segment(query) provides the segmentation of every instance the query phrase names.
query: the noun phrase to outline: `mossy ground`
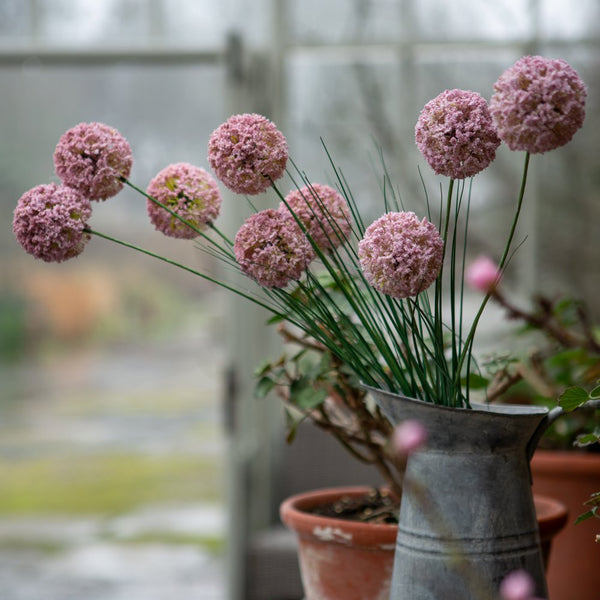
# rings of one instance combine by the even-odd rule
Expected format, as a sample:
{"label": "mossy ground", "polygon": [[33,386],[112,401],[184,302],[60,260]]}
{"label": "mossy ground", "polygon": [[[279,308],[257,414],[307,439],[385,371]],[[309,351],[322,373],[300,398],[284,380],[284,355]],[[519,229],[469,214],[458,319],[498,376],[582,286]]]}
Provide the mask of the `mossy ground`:
{"label": "mossy ground", "polygon": [[97,454],[93,455],[78,455],[40,456],[23,459],[0,459],[0,478],[2,490],[0,494],[0,515],[37,515],[41,514],[102,515],[113,515],[126,513],[144,505],[165,502],[218,502],[221,485],[221,475],[218,461],[213,458],[175,455],[155,456],[128,454]]}

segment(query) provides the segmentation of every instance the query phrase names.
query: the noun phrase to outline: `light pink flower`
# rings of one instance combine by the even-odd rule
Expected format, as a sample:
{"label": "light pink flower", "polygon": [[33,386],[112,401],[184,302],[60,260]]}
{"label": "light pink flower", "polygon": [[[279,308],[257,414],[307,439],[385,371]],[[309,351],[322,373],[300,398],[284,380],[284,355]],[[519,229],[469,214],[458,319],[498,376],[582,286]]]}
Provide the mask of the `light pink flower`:
{"label": "light pink flower", "polygon": [[368,227],[363,238],[360,242],[358,252],[361,267],[368,282],[375,288],[385,294],[399,298],[414,296],[426,289],[435,281],[441,268],[443,256],[443,241],[436,227],[424,218],[421,222],[413,212],[391,212],[385,214]]}
{"label": "light pink flower", "polygon": [[495,92],[490,101],[490,110],[498,129],[499,135],[511,150],[523,150],[532,153],[543,153],[559,147],[569,142],[578,129],[582,126],[585,116],[586,87],[576,71],[566,61],[549,59],[539,56],[524,56],[502,74],[494,85]]}
{"label": "light pink flower", "polygon": [[526,572],[522,570],[510,572],[503,580],[500,587],[500,593],[503,600],[535,600],[533,596],[535,592],[535,587],[532,577]]}
{"label": "light pink flower", "polygon": [[427,439],[427,430],[421,422],[416,420],[406,420],[399,424],[395,429],[392,436],[392,446],[395,452],[402,456],[407,456],[412,454],[426,443]]}
{"label": "light pink flower", "polygon": [[104,200],[117,194],[124,187],[120,177],[128,178],[133,160],[130,146],[124,137],[115,129],[104,124],[93,122],[91,123],[81,123],[70,129],[61,136],[54,153],[54,161],[56,173],[64,184],[76,189],[92,200]]}
{"label": "light pink flower", "polygon": [[489,256],[480,256],[473,261],[467,268],[465,274],[465,280],[468,285],[474,289],[481,292],[486,293],[493,291],[497,286],[501,278],[501,272],[495,262]]}
{"label": "light pink flower", "polygon": [[[172,210],[194,226],[197,230],[201,230],[211,223],[218,217],[221,204],[221,195],[216,182],[212,176],[202,168],[186,163],[175,163],[164,168],[152,179],[147,188],[147,193]],[[148,198],[147,203],[147,212],[156,229],[169,236],[187,239],[191,239],[198,236],[198,232]]]}
{"label": "light pink flower", "polygon": [[462,179],[473,176],[484,169],[493,161],[500,142],[485,99],[475,92],[454,89],[445,91],[427,103],[420,114],[415,129],[415,139],[419,149],[435,173],[455,179]]}
{"label": "light pink flower", "polygon": [[242,114],[232,116],[212,133],[208,146],[208,160],[217,177],[222,181],[225,186],[236,193],[254,195],[264,192],[271,184],[282,176],[287,164],[288,152],[286,139],[271,121],[259,114]]}
{"label": "light pink flower", "polygon": [[351,231],[351,214],[347,202],[336,190],[329,186],[320,184],[311,184],[300,189],[289,192],[285,199],[288,206],[282,201],[279,209],[289,214],[290,208],[302,223],[317,246],[324,251],[330,250],[338,247],[344,243]]}
{"label": "light pink flower", "polygon": [[234,246],[235,257],[243,272],[255,280],[261,286],[273,288],[283,288],[291,281],[299,279],[310,261],[310,246],[306,237],[291,215],[274,209],[267,209],[250,216],[241,227],[235,237]]}
{"label": "light pink flower", "polygon": [[79,192],[68,187],[52,183],[45,185],[40,185],[28,191],[21,196],[14,211],[13,230],[18,241],[28,253],[47,262],[62,262],[80,254],[91,236],[84,232],[86,221],[92,214],[90,201]]}

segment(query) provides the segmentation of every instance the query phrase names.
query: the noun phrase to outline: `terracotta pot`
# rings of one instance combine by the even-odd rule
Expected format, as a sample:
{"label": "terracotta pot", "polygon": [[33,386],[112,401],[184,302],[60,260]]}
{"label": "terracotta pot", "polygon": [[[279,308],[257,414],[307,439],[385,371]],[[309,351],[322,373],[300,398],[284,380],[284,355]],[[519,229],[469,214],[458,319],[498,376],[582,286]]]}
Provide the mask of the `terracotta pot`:
{"label": "terracotta pot", "polygon": [[[292,496],[283,503],[280,510],[282,522],[297,535],[299,560],[306,600],[389,600],[397,531],[397,524],[370,524],[318,516],[307,512],[317,506],[334,502],[342,496],[358,497],[363,495],[371,488],[365,487],[345,487],[317,490]],[[563,504],[551,498],[536,495],[534,499],[541,541],[544,563],[547,564],[552,540],[566,523],[567,511]]]}
{"label": "terracotta pot", "polygon": [[596,519],[590,519],[575,526],[575,518],[586,510],[582,503],[589,498],[591,493],[600,491],[600,454],[559,451],[537,450],[531,462],[534,493],[547,495],[557,499],[567,506],[569,513],[569,523],[553,543],[553,549],[548,571],[548,586],[550,600],[597,600],[600,593],[600,545],[595,542],[595,537],[600,531],[600,522]]}
{"label": "terracotta pot", "polygon": [[300,567],[306,600],[388,600],[389,596],[397,529],[394,524],[372,524],[322,517],[305,512],[317,506],[333,502],[344,495],[354,497],[363,495],[370,488],[362,487],[333,488],[295,495],[285,501],[280,510],[282,522],[297,535]]}

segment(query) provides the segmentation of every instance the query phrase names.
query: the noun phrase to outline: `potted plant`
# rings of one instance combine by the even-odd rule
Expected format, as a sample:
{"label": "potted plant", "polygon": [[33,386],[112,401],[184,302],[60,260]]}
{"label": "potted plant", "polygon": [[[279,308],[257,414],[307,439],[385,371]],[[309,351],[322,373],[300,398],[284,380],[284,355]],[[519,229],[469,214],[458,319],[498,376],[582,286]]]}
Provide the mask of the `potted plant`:
{"label": "potted plant", "polygon": [[[405,210],[386,178],[383,188],[382,216],[367,226],[340,170],[331,162],[336,187],[311,182],[299,169],[288,168],[287,140],[271,121],[257,114],[234,115],[214,131],[208,143],[208,161],[217,179],[234,193],[250,196],[272,189],[280,205],[254,213],[243,223],[233,239],[215,225],[222,200],[217,182],[206,169],[185,163],[169,164],[142,190],[129,180],[132,158],[131,147],[116,129],[97,123],[80,123],[61,136],[54,153],[55,170],[62,183],[37,186],[19,198],[12,227],[24,249],[41,260],[61,262],[79,255],[93,236],[149,255],[223,287],[264,308],[327,350],[369,394],[393,428],[411,420],[427,430],[427,443],[406,456],[391,593],[393,600],[438,597],[463,599],[497,595],[501,579],[517,568],[530,571],[537,595],[545,595],[546,587],[527,461],[541,433],[557,414],[542,407],[497,405],[475,402],[473,390],[479,369],[473,346],[477,327],[491,294],[487,291],[473,320],[467,323],[462,301],[466,259],[461,257],[468,244],[468,215],[472,188],[464,183],[491,164],[501,141],[524,154],[522,181],[517,194],[513,218],[497,266],[499,274],[507,267],[524,199],[530,156],[566,145],[584,122],[586,89],[577,72],[564,61],[527,55],[498,78],[489,104],[479,93],[448,89],[425,105],[416,126],[416,144],[435,174],[449,178],[444,200],[439,207],[426,199],[418,214]],[[148,215],[158,231],[173,237],[194,239],[229,267],[246,275],[259,287],[238,286],[101,232],[91,224],[92,203],[115,196],[125,184],[145,197]],[[294,188],[285,195],[277,182],[286,172]]]}
{"label": "potted plant", "polygon": [[[508,318],[522,324],[521,336],[529,336],[531,343],[525,356],[507,362],[496,371],[489,390],[502,401],[538,404],[552,407],[558,398],[565,407],[578,406],[589,398],[600,396],[600,336],[586,306],[569,298],[554,299],[542,296],[535,298],[529,310],[516,305],[496,286],[492,292],[492,299],[505,309]],[[531,462],[534,493],[550,495],[561,501],[568,509],[571,521],[554,544],[552,566],[548,574],[548,584],[551,597],[556,600],[567,600],[573,597],[583,600],[593,600],[600,585],[600,574],[597,568],[600,552],[596,539],[595,523],[584,518],[596,515],[597,494],[600,489],[600,447],[598,443],[600,432],[598,410],[589,405],[586,409],[570,413],[550,427],[541,440]]]}
{"label": "potted plant", "polygon": [[[402,491],[402,483],[406,454],[392,443],[393,428],[375,403],[369,403],[364,390],[349,371],[316,342],[290,330],[288,324],[282,323],[277,326],[287,350],[275,360],[266,362],[257,370],[257,393],[260,397],[275,390],[286,408],[288,441],[293,443],[297,428],[307,421],[334,436],[357,461],[374,466],[385,484],[381,489],[361,486],[326,488],[297,493],[285,500],[281,508],[282,519],[290,529],[296,533],[300,559],[308,597],[333,599],[384,598],[389,593],[397,530],[397,519]],[[544,564],[547,569],[554,539],[566,524],[567,510],[564,504],[553,497],[537,493],[534,498]]]}

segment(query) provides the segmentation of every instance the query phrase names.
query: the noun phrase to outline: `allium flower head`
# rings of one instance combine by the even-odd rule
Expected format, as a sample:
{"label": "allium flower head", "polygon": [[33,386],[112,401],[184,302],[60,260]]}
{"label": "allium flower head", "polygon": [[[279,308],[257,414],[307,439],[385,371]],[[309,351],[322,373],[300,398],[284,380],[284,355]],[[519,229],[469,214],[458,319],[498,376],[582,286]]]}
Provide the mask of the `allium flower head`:
{"label": "allium flower head", "polygon": [[445,91],[426,104],[419,117],[415,129],[415,139],[419,149],[435,173],[457,179],[462,179],[473,176],[484,169],[493,161],[500,142],[485,99],[475,92],[454,89]]}
{"label": "allium flower head", "polygon": [[351,214],[346,200],[332,187],[320,184],[311,184],[300,189],[289,192],[285,199],[287,206],[283,201],[280,205],[280,210],[289,214],[290,208],[302,223],[313,240],[323,251],[330,250],[338,247],[345,242],[351,230]]}
{"label": "allium flower head", "polygon": [[119,178],[129,176],[132,165],[132,151],[127,141],[116,129],[101,123],[93,122],[91,123],[81,123],[70,129],[61,136],[54,153],[54,161],[56,173],[64,184],[76,189],[92,200],[104,200],[117,194],[123,188],[123,183]]}
{"label": "allium flower head", "polygon": [[375,288],[385,294],[399,298],[411,297],[428,288],[436,279],[442,264],[443,254],[443,241],[436,227],[424,218],[421,222],[413,212],[391,212],[385,214],[368,227],[359,245],[358,253],[361,267],[368,282]]}
{"label": "allium flower head", "polygon": [[273,181],[281,177],[285,170],[288,157],[287,140],[271,121],[259,114],[242,114],[232,116],[212,133],[208,146],[208,160],[215,173],[225,186],[236,193],[254,195],[264,192]]}
{"label": "allium flower head", "polygon": [[298,280],[310,262],[310,246],[306,237],[292,216],[275,209],[267,209],[250,216],[241,227],[235,237],[234,246],[235,257],[244,273],[253,278],[261,286],[273,288],[284,288],[290,281]]}
{"label": "allium flower head", "polygon": [[21,196],[14,211],[13,230],[18,241],[28,253],[47,262],[62,262],[80,254],[91,236],[84,232],[86,221],[91,215],[90,201],[79,192],[68,187],[51,183],[33,188]]}
{"label": "allium flower head", "polygon": [[[146,192],[200,230],[204,228],[218,217],[221,204],[221,195],[216,182],[212,176],[202,168],[186,163],[175,163],[164,168],[152,179],[147,188]],[[198,232],[148,198],[147,203],[147,211],[151,221],[157,230],[168,236],[189,239],[196,237]]]}
{"label": "allium flower head", "polygon": [[473,261],[467,268],[465,274],[465,279],[467,284],[474,289],[481,292],[486,293],[493,291],[499,283],[501,277],[501,273],[496,263],[489,256],[480,256]]}
{"label": "allium flower head", "polygon": [[490,101],[490,109],[501,138],[511,150],[521,150],[533,153],[543,153],[559,147],[569,142],[578,129],[582,126],[585,116],[586,87],[576,71],[565,61],[560,59],[549,59],[539,56],[525,56],[502,74],[494,85],[495,92]]}

